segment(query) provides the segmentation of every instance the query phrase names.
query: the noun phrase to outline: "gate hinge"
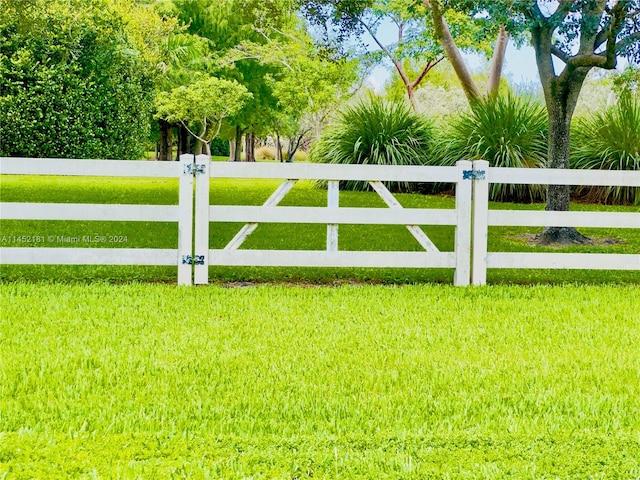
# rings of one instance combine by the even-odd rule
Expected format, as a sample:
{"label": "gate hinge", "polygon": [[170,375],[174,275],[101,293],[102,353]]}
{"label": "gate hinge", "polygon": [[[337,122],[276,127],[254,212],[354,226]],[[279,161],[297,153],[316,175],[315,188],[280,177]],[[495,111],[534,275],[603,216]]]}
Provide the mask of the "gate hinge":
{"label": "gate hinge", "polygon": [[463,180],[484,180],[485,178],[485,174],[486,174],[485,170],[463,170]]}

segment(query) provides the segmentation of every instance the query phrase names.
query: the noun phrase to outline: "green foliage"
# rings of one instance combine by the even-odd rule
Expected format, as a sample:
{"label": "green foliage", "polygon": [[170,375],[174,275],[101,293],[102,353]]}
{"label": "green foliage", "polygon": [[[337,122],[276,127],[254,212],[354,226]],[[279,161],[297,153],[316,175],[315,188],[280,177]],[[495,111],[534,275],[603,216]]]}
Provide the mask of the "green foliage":
{"label": "green foliage", "polygon": [[[371,95],[368,99],[346,108],[338,114],[336,122],[325,130],[312,146],[310,154],[311,161],[323,163],[389,165],[420,165],[426,163],[431,150],[434,134],[431,121],[416,113],[404,102],[388,102],[378,97]],[[367,182],[349,181],[344,184],[343,188],[351,190],[366,190],[368,186]],[[405,184],[390,184],[392,188],[406,189],[410,187]]]}
{"label": "green foliage", "polygon": [[[547,128],[547,116],[544,108],[535,102],[525,98],[508,95],[494,99],[483,99],[473,104],[470,112],[466,112],[454,119],[450,129],[439,142],[436,163],[444,165],[453,165],[459,160],[486,160],[495,167],[536,168],[545,166],[547,146],[546,134]],[[509,185],[493,184],[491,188],[490,199],[501,201],[532,202],[544,198],[544,188],[536,185]]]}
{"label": "green foliage", "polygon": [[[637,96],[628,92],[619,99],[617,104],[605,110],[593,113],[586,117],[577,119],[574,125],[572,140],[573,145],[571,161],[572,168],[610,170],[640,170],[640,102]],[[576,187],[575,194],[585,200],[592,203],[640,205],[640,187],[589,186],[591,187]]]}
{"label": "green foliage", "polygon": [[613,78],[613,89],[620,95],[640,95],[640,66],[629,65],[623,72]]}
{"label": "green foliage", "polygon": [[38,28],[22,29],[15,16],[0,24],[0,128],[2,132],[0,155],[46,157],[109,158],[142,158],[149,131],[149,122],[154,77],[151,54],[144,49],[144,38],[134,35],[133,23],[128,20],[128,7],[116,8],[107,0],[88,3],[78,2],[50,2],[42,5],[33,21],[37,21]]}
{"label": "green foliage", "polygon": [[230,153],[229,141],[218,137],[213,139],[210,146],[212,156],[221,156],[228,157]]}
{"label": "green foliage", "polygon": [[640,335],[639,300],[636,286],[495,286],[489,289],[462,289],[439,285],[383,286],[348,285],[319,288],[285,285],[232,288],[217,286],[187,289],[169,285],[50,284],[21,282],[0,285],[3,303],[0,384],[0,476],[9,479],[38,478],[343,479],[531,479],[636,478],[640,472],[640,384],[637,380]]}
{"label": "green foliage", "polygon": [[[156,118],[161,118],[171,123],[182,123],[194,137],[206,144],[209,150],[211,140],[217,136],[221,127],[222,120],[237,113],[252,96],[243,85],[233,81],[211,77],[198,80],[191,84],[178,87],[169,92],[160,92],[156,98]],[[200,126],[200,134],[193,132],[194,124]]]}
{"label": "green foliage", "polygon": [[[262,104],[262,110],[256,110],[255,106],[249,105],[244,109],[255,119],[250,124],[255,131],[257,123],[263,124],[263,131],[270,133],[274,132],[280,137],[289,138],[289,144],[295,150],[299,138],[314,129],[314,121],[330,109],[335,109],[356,80],[357,62],[348,60],[329,58],[321,53],[308,32],[299,25],[284,32],[280,32],[261,39],[261,42],[243,41],[224,56],[222,63],[245,64],[247,58],[258,60],[262,68],[268,68],[269,74],[258,79],[253,75],[248,79],[253,83],[258,81],[264,83],[269,100],[274,103]],[[238,118],[231,121],[241,122],[245,120]]]}

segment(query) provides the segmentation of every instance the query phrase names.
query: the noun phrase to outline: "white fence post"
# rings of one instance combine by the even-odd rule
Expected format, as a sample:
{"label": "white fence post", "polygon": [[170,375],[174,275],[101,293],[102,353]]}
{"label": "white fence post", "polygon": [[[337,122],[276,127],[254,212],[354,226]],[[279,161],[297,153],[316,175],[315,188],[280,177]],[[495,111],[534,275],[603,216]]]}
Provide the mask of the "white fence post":
{"label": "white fence post", "polygon": [[178,229],[179,233],[178,244],[178,285],[192,285],[192,272],[193,254],[192,250],[193,234],[193,178],[194,158],[193,154],[185,154],[180,156],[181,168],[181,174],[179,184],[179,216]]}
{"label": "white fence post", "polygon": [[[328,181],[328,202],[327,207],[330,209],[335,209],[339,208],[339,181]],[[329,224],[327,227],[327,251],[334,252],[338,251],[338,224]]]}
{"label": "white fence post", "polygon": [[487,259],[488,227],[489,176],[489,162],[484,160],[479,160],[473,162],[473,220],[472,285],[486,285]]}
{"label": "white fence post", "polygon": [[454,286],[468,286],[470,281],[471,253],[471,220],[472,198],[472,180],[473,176],[472,165],[470,161],[463,160],[457,162],[458,173],[456,187],[456,219],[455,244],[456,266],[454,277]]}
{"label": "white fence post", "polygon": [[194,257],[194,282],[196,285],[201,284],[208,284],[209,252],[209,215],[210,209],[209,201],[211,160],[209,156],[205,155],[198,155],[195,160],[195,181],[196,185],[195,202],[195,234]]}

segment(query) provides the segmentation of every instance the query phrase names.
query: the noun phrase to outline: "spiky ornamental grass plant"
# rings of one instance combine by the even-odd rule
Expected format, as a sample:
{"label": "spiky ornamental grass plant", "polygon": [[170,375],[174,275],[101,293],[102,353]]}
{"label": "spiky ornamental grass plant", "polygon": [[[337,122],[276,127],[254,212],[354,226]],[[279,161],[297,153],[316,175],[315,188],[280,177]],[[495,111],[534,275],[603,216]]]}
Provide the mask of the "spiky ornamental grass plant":
{"label": "spiky ornamental grass plant", "polygon": [[[371,94],[368,99],[346,108],[338,114],[337,121],[325,130],[312,146],[310,157],[312,161],[322,163],[345,164],[401,165],[422,165],[427,163],[433,142],[434,133],[431,121],[415,112],[406,103],[386,101]],[[351,190],[365,190],[369,188],[367,182],[357,181],[341,182],[340,188]],[[399,182],[387,183],[390,189],[405,191],[410,189],[410,184]]]}
{"label": "spiky ornamental grass plant", "polygon": [[[573,149],[570,167],[580,169],[623,170],[640,170],[640,101],[637,96],[628,93],[622,95],[615,105],[603,111],[596,112],[584,118],[578,119],[573,130]],[[640,187],[589,186],[576,188],[575,195],[590,203],[640,205]]]}
{"label": "spiky ornamental grass plant", "polygon": [[[438,154],[435,159],[436,163],[442,165],[452,165],[459,160],[488,160],[491,166],[501,167],[536,168],[545,167],[547,148],[547,115],[543,106],[527,98],[509,95],[505,97],[483,99],[474,104],[470,112],[460,115],[438,143],[436,150]],[[543,200],[545,195],[544,187],[537,185],[513,185],[493,184],[490,193],[490,199],[498,201],[531,202]]]}

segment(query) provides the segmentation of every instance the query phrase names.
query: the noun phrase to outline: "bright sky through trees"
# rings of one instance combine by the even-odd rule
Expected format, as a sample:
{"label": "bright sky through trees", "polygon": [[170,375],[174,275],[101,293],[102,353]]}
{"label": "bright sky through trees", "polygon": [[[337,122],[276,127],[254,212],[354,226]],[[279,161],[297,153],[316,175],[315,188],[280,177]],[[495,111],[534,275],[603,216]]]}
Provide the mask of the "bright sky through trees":
{"label": "bright sky through trees", "polygon": [[[532,47],[525,45],[519,49],[510,41],[506,54],[506,60],[504,70],[504,75],[513,85],[520,84],[526,85],[533,84],[539,85],[539,78],[535,61],[535,53]],[[367,85],[376,91],[382,91],[385,83],[390,76],[392,71],[392,66],[390,64],[379,66],[373,69],[366,81]],[[390,44],[397,40],[396,35],[395,26],[388,21],[380,25],[379,36],[383,43]],[[469,64],[473,71],[481,70],[489,63],[489,59],[484,59],[480,54],[464,54],[469,60]],[[377,47],[371,38],[365,32],[364,37],[369,46],[373,51]]]}

